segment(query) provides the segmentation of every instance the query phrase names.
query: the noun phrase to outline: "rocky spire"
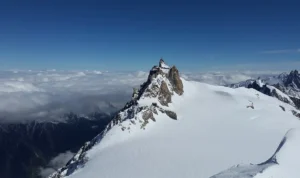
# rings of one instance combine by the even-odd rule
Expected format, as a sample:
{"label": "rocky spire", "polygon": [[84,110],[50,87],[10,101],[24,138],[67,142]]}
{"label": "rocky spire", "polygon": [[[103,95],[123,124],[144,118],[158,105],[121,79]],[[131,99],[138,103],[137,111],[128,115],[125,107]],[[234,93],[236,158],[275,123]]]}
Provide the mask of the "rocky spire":
{"label": "rocky spire", "polygon": [[174,92],[178,94],[178,95],[182,95],[184,91],[183,90],[183,84],[181,79],[179,73],[178,69],[174,66],[170,68],[164,61],[163,59],[160,59],[159,64],[159,66],[154,66],[150,72],[148,77],[148,81],[141,86],[143,86],[140,91],[142,92],[140,98],[142,95],[146,97],[151,97],[153,98],[158,97],[159,102],[164,106],[168,106],[169,105],[167,104],[172,102],[171,96],[174,95]]}
{"label": "rocky spire", "polygon": [[173,66],[169,71],[168,76],[168,78],[171,83],[173,87],[173,89],[178,95],[182,95],[184,91],[183,90],[183,84],[181,79],[180,78],[179,72],[177,68],[175,67],[177,66]]}
{"label": "rocky spire", "polygon": [[300,90],[300,76],[298,71],[296,70],[292,70],[288,76],[287,77],[286,81],[284,83],[285,86],[290,86],[295,87],[295,84]]}
{"label": "rocky spire", "polygon": [[159,62],[159,67],[161,68],[168,69],[171,68],[167,65],[166,64],[162,58],[161,58]]}
{"label": "rocky spire", "polygon": [[174,66],[170,68],[164,61],[163,59],[160,59],[158,66],[155,66],[150,70],[147,81],[142,84],[139,89],[133,89],[132,99],[119,111],[108,125],[104,131],[97,136],[91,141],[86,143],[72,159],[68,163],[66,166],[60,169],[55,173],[50,176],[50,178],[59,178],[70,175],[78,168],[83,166],[87,162],[86,153],[89,150],[102,139],[111,128],[114,127],[122,132],[130,132],[131,127],[137,127],[143,130],[145,130],[149,122],[156,122],[156,117],[159,113],[164,114],[170,119],[177,120],[177,115],[175,111],[171,111],[171,108],[167,108],[172,101],[172,97],[177,94],[181,96],[184,92],[183,84],[180,78],[178,69]]}

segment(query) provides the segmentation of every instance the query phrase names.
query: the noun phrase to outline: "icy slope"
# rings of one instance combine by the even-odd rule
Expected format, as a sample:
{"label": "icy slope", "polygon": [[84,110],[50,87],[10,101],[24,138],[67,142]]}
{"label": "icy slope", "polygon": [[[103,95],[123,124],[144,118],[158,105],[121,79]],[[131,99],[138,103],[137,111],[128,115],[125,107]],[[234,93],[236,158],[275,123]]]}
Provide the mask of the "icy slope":
{"label": "icy slope", "polygon": [[239,165],[232,168],[226,171],[222,172],[217,175],[210,177],[213,178],[253,178],[251,177],[258,178],[281,178],[285,177],[292,178],[299,178],[300,174],[299,171],[300,153],[299,155],[300,145],[300,129],[290,129],[285,136],[279,145],[276,151],[272,157],[265,162],[257,165],[242,165],[244,166]]}
{"label": "icy slope", "polygon": [[300,156],[299,152],[300,148],[300,131],[299,129],[295,129],[288,132],[282,141],[281,145],[282,145],[274,156],[274,159],[276,159],[276,165],[272,166],[267,169],[262,173],[257,175],[256,178],[269,178],[267,177],[278,178],[286,177],[291,178],[298,178],[300,177],[299,168]]}
{"label": "icy slope", "polygon": [[[69,165],[52,175],[53,178],[68,176],[74,178],[94,178],[98,177],[111,178],[141,178],[169,178],[195,177],[200,178],[209,177],[236,164],[243,163],[260,163],[270,157],[270,153],[275,151],[283,135],[291,128],[300,127],[300,122],[290,111],[296,108],[266,95],[256,95],[260,92],[253,89],[240,88],[234,89],[182,80],[184,92],[178,92],[170,75],[170,69],[161,64],[159,68],[153,68],[150,72],[150,83],[141,86],[141,90],[133,95],[133,99],[119,114],[117,118],[108,128],[106,132],[85,145]],[[163,80],[170,91],[171,99],[166,95],[161,96],[163,85]],[[154,90],[146,90],[150,88]]]}

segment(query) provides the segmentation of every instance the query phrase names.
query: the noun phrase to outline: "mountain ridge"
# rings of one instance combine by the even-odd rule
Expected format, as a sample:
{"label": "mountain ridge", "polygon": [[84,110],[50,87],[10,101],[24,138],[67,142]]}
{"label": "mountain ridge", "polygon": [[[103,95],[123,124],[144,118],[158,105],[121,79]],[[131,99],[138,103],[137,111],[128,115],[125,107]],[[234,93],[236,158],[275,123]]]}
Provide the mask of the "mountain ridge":
{"label": "mountain ridge", "polygon": [[[235,88],[244,87],[248,88],[252,88],[260,92],[269,96],[274,97],[281,101],[289,104],[296,107],[297,109],[298,110],[300,109],[300,75],[298,71],[299,70],[293,70],[289,73],[282,73],[277,76],[270,77],[266,78],[251,79],[234,84],[227,85],[228,87]],[[300,118],[300,116],[299,111],[292,110],[292,112],[296,117]]]}
{"label": "mountain ridge", "polygon": [[160,178],[171,177],[177,178],[186,177],[210,177],[218,172],[238,163],[249,162],[259,163],[270,155],[278,145],[284,133],[292,127],[300,128],[300,121],[289,111],[296,110],[294,106],[267,95],[258,95],[258,91],[254,89],[242,88],[233,89],[228,87],[216,86],[181,79],[183,91],[180,95],[174,91],[182,86],[170,81],[170,69],[162,60],[160,66],[155,66],[150,70],[148,79],[138,90],[134,90],[132,98],[107,126],[105,130],[92,140],[86,143],[68,163],[68,164],[49,177],[52,178],[60,178],[64,177],[81,178],[86,177],[95,178],[100,176],[107,177],[122,177],[126,178],[141,177],[149,178],[154,177]]}
{"label": "mountain ridge", "polygon": [[[165,114],[172,119],[177,120],[177,115],[175,112],[168,109],[168,104],[172,102],[172,94],[183,95],[183,85],[179,75],[179,72],[176,66],[169,67],[164,61],[163,59],[160,59],[158,66],[153,66],[149,73],[147,81],[142,84],[139,89],[133,91],[132,98],[116,115],[112,120],[107,126],[105,130],[89,142],[87,142],[67,164],[67,165],[50,176],[50,178],[58,178],[62,176],[67,176],[71,174],[76,170],[84,165],[87,161],[85,154],[90,149],[95,145],[101,141],[101,140],[111,128],[117,125],[121,126],[121,131],[129,130],[130,127],[126,127],[121,125],[122,122],[129,119],[131,123],[135,125],[137,121],[136,115],[141,114],[142,120],[138,120],[139,123],[141,123],[140,129],[144,129],[149,122],[149,120],[156,121],[155,116],[159,112]],[[140,100],[145,98],[152,98],[151,103],[147,102],[143,103]]]}

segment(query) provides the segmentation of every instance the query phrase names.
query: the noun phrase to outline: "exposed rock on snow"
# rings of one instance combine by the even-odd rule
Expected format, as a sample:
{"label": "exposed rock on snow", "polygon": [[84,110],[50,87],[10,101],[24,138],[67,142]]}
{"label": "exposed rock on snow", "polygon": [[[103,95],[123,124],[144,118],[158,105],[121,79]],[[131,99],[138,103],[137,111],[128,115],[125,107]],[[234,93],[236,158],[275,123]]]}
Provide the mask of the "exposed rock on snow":
{"label": "exposed rock on snow", "polygon": [[294,110],[291,111],[293,115],[300,119],[300,113]]}
{"label": "exposed rock on snow", "polygon": [[141,85],[139,89],[133,89],[132,100],[125,105],[125,106],[114,118],[103,133],[101,133],[95,138],[90,142],[86,143],[80,150],[74,158],[63,168],[62,168],[49,177],[54,178],[58,178],[72,174],[76,170],[84,165],[87,161],[86,152],[101,140],[104,135],[112,128],[119,124],[121,131],[130,130],[130,126],[127,127],[121,124],[128,119],[132,123],[136,123],[137,117],[141,115],[142,122],[139,118],[140,129],[145,129],[149,122],[156,122],[156,116],[160,114],[164,114],[173,120],[177,120],[177,114],[168,107],[171,102],[172,104],[172,96],[177,95],[182,95],[184,91],[183,90],[183,85],[179,75],[179,72],[175,66],[171,68],[167,65],[165,63],[163,59],[160,59],[159,66],[154,66],[149,73],[147,81]]}
{"label": "exposed rock on snow", "polygon": [[178,69],[174,66],[170,69],[168,76],[168,78],[172,85],[174,90],[178,95],[182,95],[183,93],[183,86],[182,82],[180,78]]}
{"label": "exposed rock on snow", "polygon": [[166,83],[167,82],[162,81],[161,84],[159,94],[158,99],[161,105],[168,106],[168,103],[171,103],[171,97],[172,93],[170,92]]}
{"label": "exposed rock on snow", "polygon": [[165,113],[171,118],[175,120],[177,120],[177,114],[175,112],[167,110],[165,110]]}
{"label": "exposed rock on snow", "polygon": [[284,111],[285,111],[285,108],[283,106],[279,105],[280,108]]}
{"label": "exposed rock on snow", "polygon": [[299,89],[300,87],[300,79],[299,72],[296,70],[294,70],[289,73],[291,74],[289,74],[284,82],[284,84],[287,88],[288,86]]}
{"label": "exposed rock on snow", "polygon": [[[50,177],[53,178],[60,178],[68,176],[72,178],[95,178],[99,177],[146,178],[181,178],[186,177],[190,178],[209,177],[235,164],[244,163],[259,163],[268,158],[274,152],[284,133],[291,128],[300,128],[300,121],[290,112],[284,112],[277,106],[282,105],[287,111],[296,110],[294,106],[267,95],[257,95],[257,90],[242,88],[233,89],[226,87],[216,86],[180,79],[178,69],[168,67],[161,59],[159,66],[154,66],[150,72],[147,80],[138,90],[135,95],[115,117],[105,130],[81,149],[69,164]],[[283,159],[292,155],[281,156],[287,145],[294,146],[285,142],[284,146],[273,156],[262,164],[237,166],[225,172],[218,174],[218,178],[248,178],[269,172],[277,166],[293,164],[292,173],[298,165],[297,162]],[[257,81],[257,85],[262,88],[265,83]],[[253,109],[248,109],[249,101],[253,103]],[[296,151],[288,149],[288,152],[299,155]],[[265,85],[271,91],[276,87]],[[282,96],[288,96],[282,92],[277,92],[277,88],[276,92]],[[295,178],[292,176],[282,176],[286,178]],[[168,105],[163,105],[160,100],[164,101]],[[170,100],[166,99],[171,96]]]}
{"label": "exposed rock on snow", "polygon": [[256,80],[251,79],[246,81],[235,84],[228,85],[229,87],[236,88],[241,87],[252,88],[266,95],[275,97],[281,101],[285,102],[297,107],[299,110],[300,106],[300,76],[298,70],[294,70],[289,73],[290,74],[284,73],[283,73],[277,76],[261,79],[259,78]]}

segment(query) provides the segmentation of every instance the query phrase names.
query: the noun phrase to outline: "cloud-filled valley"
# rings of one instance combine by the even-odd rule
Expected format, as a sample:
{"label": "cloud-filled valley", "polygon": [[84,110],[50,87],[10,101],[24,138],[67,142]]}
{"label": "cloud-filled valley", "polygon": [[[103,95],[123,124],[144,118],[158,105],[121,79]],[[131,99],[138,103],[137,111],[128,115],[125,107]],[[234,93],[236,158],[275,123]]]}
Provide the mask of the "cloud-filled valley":
{"label": "cloud-filled valley", "polygon": [[[137,87],[147,80],[148,72],[139,71],[137,72],[113,72],[91,71],[58,71],[54,70],[34,71],[23,71],[14,70],[10,71],[0,71],[0,122],[15,122],[31,120],[46,121],[50,121],[61,120],[66,113],[72,112],[83,115],[95,112],[112,112],[120,109],[130,99],[133,87]],[[273,75],[279,73],[270,71],[256,72],[236,72],[208,72],[204,73],[196,72],[182,72],[182,77],[188,80],[194,80],[217,85],[224,85],[241,81],[260,76]]]}
{"label": "cloud-filled valley", "polygon": [[139,85],[147,78],[147,73],[141,72],[115,72],[85,71],[57,71],[53,70],[49,71],[0,71],[0,117],[1,121],[22,121],[35,119],[42,120],[56,120],[61,118],[65,113],[72,112],[79,114],[86,114],[99,111],[106,112],[111,112],[107,109],[115,108],[118,109],[123,106],[126,101],[131,97],[132,88]]}

